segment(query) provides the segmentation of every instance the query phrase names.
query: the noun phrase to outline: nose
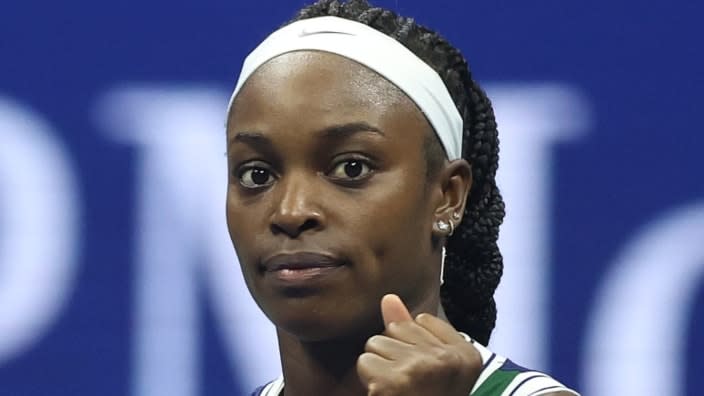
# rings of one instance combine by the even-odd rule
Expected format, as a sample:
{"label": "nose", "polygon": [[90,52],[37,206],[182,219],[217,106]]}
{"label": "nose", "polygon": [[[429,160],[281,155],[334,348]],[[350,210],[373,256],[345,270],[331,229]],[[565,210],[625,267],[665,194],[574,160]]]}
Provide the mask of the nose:
{"label": "nose", "polygon": [[314,187],[315,183],[290,174],[288,178],[279,180],[277,187],[280,189],[281,198],[278,201],[278,206],[275,207],[271,218],[270,227],[273,234],[284,234],[291,238],[296,238],[306,231],[318,230],[322,228],[324,224],[324,219],[318,203],[321,198],[319,193],[315,191]]}

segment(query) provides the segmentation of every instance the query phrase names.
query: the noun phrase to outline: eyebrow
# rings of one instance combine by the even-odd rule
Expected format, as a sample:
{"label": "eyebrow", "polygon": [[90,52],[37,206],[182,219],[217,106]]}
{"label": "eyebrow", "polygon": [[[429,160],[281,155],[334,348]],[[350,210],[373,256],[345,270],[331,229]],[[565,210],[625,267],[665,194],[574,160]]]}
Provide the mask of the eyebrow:
{"label": "eyebrow", "polygon": [[[325,139],[335,139],[335,140],[347,138],[360,133],[369,133],[382,136],[386,136],[382,130],[365,122],[354,122],[329,126],[317,131],[316,134]],[[242,131],[235,134],[233,138],[229,140],[229,146],[235,142],[241,142],[251,146],[265,146],[270,147],[272,144],[271,140],[261,132],[255,131]]]}
{"label": "eyebrow", "polygon": [[350,123],[329,126],[317,132],[320,135],[325,138],[331,138],[335,139],[346,138],[359,133],[370,133],[385,136],[384,132],[380,129],[365,122],[354,122]]}
{"label": "eyebrow", "polygon": [[254,131],[242,131],[235,133],[234,137],[227,139],[227,146],[228,152],[235,143],[242,143],[258,151],[262,151],[269,152],[273,151],[273,145],[270,139],[260,132]]}

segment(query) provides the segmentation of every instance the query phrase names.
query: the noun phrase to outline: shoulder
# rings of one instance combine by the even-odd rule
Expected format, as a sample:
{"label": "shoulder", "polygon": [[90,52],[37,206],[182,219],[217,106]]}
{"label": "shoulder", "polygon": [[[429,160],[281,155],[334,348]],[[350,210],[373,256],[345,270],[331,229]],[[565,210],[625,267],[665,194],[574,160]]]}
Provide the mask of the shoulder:
{"label": "shoulder", "polygon": [[473,346],[480,352],[484,366],[480,375],[470,395],[475,396],[497,396],[501,395],[522,396],[580,396],[577,392],[567,387],[547,374],[539,371],[530,369],[517,365],[507,358],[492,352],[487,348],[476,342],[472,342]]}
{"label": "shoulder", "polygon": [[575,395],[575,393],[568,391],[559,391],[555,392],[552,392],[543,394],[543,396],[571,396]]}
{"label": "shoulder", "polygon": [[279,377],[273,381],[256,389],[250,396],[279,396],[284,386],[283,377]]}

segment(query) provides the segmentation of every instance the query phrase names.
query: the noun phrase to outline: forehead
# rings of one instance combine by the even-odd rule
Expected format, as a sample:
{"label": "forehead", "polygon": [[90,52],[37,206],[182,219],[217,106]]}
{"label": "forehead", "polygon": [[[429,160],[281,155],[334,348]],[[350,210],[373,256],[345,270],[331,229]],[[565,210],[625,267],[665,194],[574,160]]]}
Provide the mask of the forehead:
{"label": "forehead", "polygon": [[348,121],[363,121],[378,125],[385,124],[392,127],[402,121],[404,129],[411,126],[424,131],[429,130],[430,125],[415,104],[401,90],[378,74],[364,66],[341,56],[325,52],[311,51],[296,51],[279,56],[262,65],[249,79],[240,91],[234,103],[229,122],[239,128],[242,124],[259,123],[285,119],[318,124],[317,127]]}

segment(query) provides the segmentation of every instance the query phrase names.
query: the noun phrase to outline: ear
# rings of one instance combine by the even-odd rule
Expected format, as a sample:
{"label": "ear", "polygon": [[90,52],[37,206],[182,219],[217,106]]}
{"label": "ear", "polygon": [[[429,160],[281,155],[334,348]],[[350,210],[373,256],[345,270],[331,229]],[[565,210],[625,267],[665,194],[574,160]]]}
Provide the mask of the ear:
{"label": "ear", "polygon": [[466,203],[472,183],[472,174],[471,167],[467,161],[463,159],[459,159],[446,163],[437,176],[440,184],[441,195],[434,212],[434,222],[441,221],[452,222],[453,228],[459,225],[463,216]]}

